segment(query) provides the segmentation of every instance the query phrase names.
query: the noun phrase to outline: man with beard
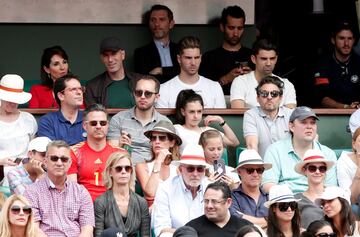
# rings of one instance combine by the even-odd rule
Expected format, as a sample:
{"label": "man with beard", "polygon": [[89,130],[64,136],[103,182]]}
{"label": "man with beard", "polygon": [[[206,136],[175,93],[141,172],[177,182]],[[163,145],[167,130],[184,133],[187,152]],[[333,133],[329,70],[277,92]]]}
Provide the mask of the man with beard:
{"label": "man with beard", "polygon": [[160,90],[160,97],[156,107],[159,108],[175,108],[177,96],[181,90],[191,89],[193,90],[202,97],[204,104],[204,108],[226,108],[225,98],[222,90],[220,84],[199,75],[198,71],[201,61],[200,40],[193,36],[187,36],[180,40],[179,45],[179,52],[177,57],[180,67],[180,74],[172,79],[161,85]]}
{"label": "man with beard", "polygon": [[[254,43],[253,50],[253,55],[251,55],[251,59],[255,66],[255,70],[247,74],[239,76],[234,80],[231,86],[230,95],[231,108],[235,108],[254,107],[259,105],[257,98],[255,89],[258,85],[261,79],[267,76],[274,76],[273,71],[277,62],[278,54],[276,45],[270,41],[266,39],[261,39]],[[293,85],[289,80],[279,77],[284,84],[284,90],[283,97],[280,104],[285,106],[289,108],[296,108],[296,96],[295,89]]]}
{"label": "man with beard", "polygon": [[100,44],[100,57],[103,64],[105,65],[106,71],[92,79],[88,81],[86,85],[85,102],[87,106],[96,103],[101,104],[108,108],[131,108],[135,103],[131,91],[131,84],[137,75],[133,73],[125,71],[124,65],[123,63],[125,59],[125,50],[119,38],[109,37],[102,40]]}
{"label": "man with beard", "polygon": [[278,77],[272,76],[267,76],[260,80],[259,84],[256,88],[257,100],[260,106],[257,106],[246,111],[244,115],[243,126],[244,137],[246,142],[246,147],[249,149],[253,149],[259,152],[260,156],[263,157],[268,146],[273,143],[279,140],[290,136],[288,125],[290,116],[293,110],[283,106],[280,106],[280,103],[283,98],[283,90],[284,84]]}
{"label": "man with beard", "polygon": [[149,74],[155,76],[162,84],[175,76],[179,73],[179,66],[176,58],[177,52],[177,44],[171,41],[170,40],[170,32],[173,28],[175,23],[173,17],[173,12],[166,6],[157,4],[152,6],[148,14],[147,20],[153,39],[153,41],[146,45],[136,49],[134,52],[134,61],[135,71],[142,74]]}
{"label": "man with beard", "polygon": [[251,49],[245,47],[241,45],[241,38],[244,32],[245,24],[245,13],[241,7],[235,5],[223,9],[221,18],[220,27],[221,32],[224,34],[224,38],[222,46],[213,50],[209,51],[204,54],[200,69],[200,74],[210,79],[217,81],[221,84],[225,95],[230,95],[230,87],[233,80],[238,76],[249,72],[253,66],[250,59],[251,53]]}
{"label": "man with beard", "polygon": [[122,147],[126,146],[131,148],[127,151],[131,152],[132,160],[134,165],[137,163],[152,159],[151,150],[149,139],[144,134],[145,131],[152,130],[155,124],[161,120],[165,120],[170,121],[167,117],[156,111],[154,105],[159,98],[159,90],[160,84],[156,77],[143,75],[134,81],[133,93],[136,105],[132,108],[128,110],[122,111],[113,116],[110,121],[109,130],[107,137],[113,145]]}
{"label": "man with beard", "polygon": [[331,41],[334,46],[334,50],[332,54],[322,58],[318,65],[314,75],[315,77],[315,88],[319,97],[319,101],[323,107],[332,108],[354,109],[359,107],[360,97],[359,93],[360,89],[360,58],[357,54],[353,52],[353,47],[357,40],[357,36],[354,34],[355,30],[349,21],[338,21],[336,24],[332,33]]}
{"label": "man with beard", "polygon": [[[289,138],[278,141],[270,145],[267,149],[264,158],[264,162],[272,164],[272,169],[266,170],[263,175],[262,182],[263,188],[267,193],[272,185],[285,184],[295,193],[304,192],[308,187],[307,177],[296,172],[294,168],[297,163],[302,162],[305,152],[310,149],[316,149],[321,150],[327,160],[333,161],[336,163],[337,159],[333,150],[319,143],[317,139],[317,122],[318,118],[314,112],[310,108],[303,106],[296,108],[291,114],[289,122],[289,129],[292,136]],[[338,186],[335,166],[327,171],[324,186]]]}
{"label": "man with beard", "polygon": [[113,146],[106,141],[106,136],[108,132],[108,115],[104,106],[100,104],[91,104],[84,112],[84,116],[83,127],[87,134],[87,141],[79,143],[71,147],[71,154],[72,162],[68,174],[68,178],[83,185],[89,192],[93,201],[100,195],[106,191],[106,189],[102,182],[102,174],[104,170],[107,159],[112,152],[120,151],[127,152],[126,150]]}

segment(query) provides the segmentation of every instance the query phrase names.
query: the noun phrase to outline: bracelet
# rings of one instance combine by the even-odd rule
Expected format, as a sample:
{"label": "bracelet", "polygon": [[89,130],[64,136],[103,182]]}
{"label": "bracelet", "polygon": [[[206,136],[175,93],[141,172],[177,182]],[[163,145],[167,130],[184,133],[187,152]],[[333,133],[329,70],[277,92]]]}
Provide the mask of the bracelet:
{"label": "bracelet", "polygon": [[219,123],[219,124],[222,128],[226,123],[225,119],[222,123]]}

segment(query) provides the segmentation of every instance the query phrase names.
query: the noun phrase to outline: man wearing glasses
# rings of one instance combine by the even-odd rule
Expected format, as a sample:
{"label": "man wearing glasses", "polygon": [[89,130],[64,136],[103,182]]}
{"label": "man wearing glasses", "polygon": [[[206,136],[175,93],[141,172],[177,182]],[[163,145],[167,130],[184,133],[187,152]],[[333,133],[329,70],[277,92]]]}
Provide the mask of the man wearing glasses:
{"label": "man wearing glasses", "polygon": [[231,196],[231,192],[229,187],[226,183],[219,181],[208,185],[205,191],[204,198],[204,215],[192,220],[185,225],[190,226],[196,230],[199,237],[215,237],[219,236],[226,237],[233,237],[237,232],[240,228],[246,225],[253,225],[252,223],[244,219],[237,218],[235,215],[230,214],[229,209],[232,202]]}
{"label": "man wearing glasses", "polygon": [[263,157],[268,146],[279,140],[290,136],[288,125],[290,116],[293,110],[284,106],[280,106],[283,96],[284,83],[277,77],[273,76],[266,76],[261,80],[256,88],[257,100],[260,106],[257,106],[245,112],[243,122],[243,130],[247,148],[257,150],[262,158]]}
{"label": "man wearing glasses", "polygon": [[209,167],[205,160],[204,152],[201,146],[196,144],[188,144],[184,149],[180,160],[171,162],[172,164],[177,165],[180,173],[178,175],[159,184],[155,197],[152,214],[153,228],[154,228],[155,236],[162,236],[160,237],[172,236],[176,229],[184,225],[191,220],[204,214],[204,201],[203,203],[205,189],[208,183],[207,179],[205,176],[205,169]]}
{"label": "man wearing glasses", "polygon": [[46,175],[33,184],[27,187],[24,194],[31,204],[34,215],[34,221],[47,236],[58,236],[79,237],[92,236],[95,223],[94,216],[94,209],[90,194],[83,186],[71,181],[67,179],[67,172],[71,164],[70,151],[70,147],[66,142],[57,140],[48,144],[44,163],[47,169]]}
{"label": "man wearing glasses", "polygon": [[98,103],[103,105],[107,108],[130,108],[135,104],[134,99],[131,93],[131,85],[132,81],[136,75],[135,73],[127,72],[124,67],[123,62],[125,59],[125,50],[122,42],[117,38],[113,37],[109,37],[102,40],[100,44],[100,58],[106,69],[106,71],[87,82],[86,86],[85,101],[86,105],[88,106],[94,103]]}
{"label": "man wearing glasses", "polygon": [[[251,108],[259,105],[256,96],[255,88],[257,87],[261,79],[267,76],[275,76],[273,73],[275,66],[277,62],[278,53],[276,45],[270,41],[266,39],[261,39],[254,43],[253,50],[253,55],[251,56],[251,60],[255,65],[255,70],[249,73],[239,76],[235,78],[231,85],[230,96],[231,108]],[[297,103],[295,89],[293,85],[289,80],[278,77],[284,84],[283,98],[282,99],[281,104],[289,108],[295,108]]]}
{"label": "man wearing glasses", "polygon": [[237,172],[241,180],[241,183],[238,188],[232,191],[232,202],[230,208],[230,213],[243,219],[245,219],[265,229],[267,225],[266,217],[268,216],[268,209],[263,205],[268,199],[268,195],[260,187],[263,172],[266,170],[271,169],[272,165],[268,163],[264,163],[262,159],[259,154],[255,150],[251,149],[246,149],[241,152],[239,156],[238,165],[233,172]]}
{"label": "man wearing glasses", "polygon": [[77,144],[71,147],[71,153],[72,163],[68,173],[68,178],[83,185],[84,185],[91,195],[93,201],[100,195],[106,191],[106,189],[102,182],[102,174],[105,168],[106,161],[111,153],[118,151],[128,152],[126,150],[113,146],[105,139],[108,132],[108,115],[104,106],[100,104],[93,104],[88,106],[84,112],[84,117],[83,126],[87,134],[86,141]]}
{"label": "man wearing glasses", "polygon": [[60,105],[59,111],[47,113],[39,119],[39,126],[37,136],[43,136],[47,137],[51,140],[62,140],[71,145],[84,141],[84,130],[82,125],[83,117],[83,113],[80,109],[83,104],[83,95],[84,89],[81,85],[79,78],[74,75],[68,74],[61,78],[57,79],[54,83],[54,94],[56,102]]}
{"label": "man wearing glasses", "polygon": [[[266,151],[264,158],[264,162],[271,163],[273,168],[264,172],[262,182],[263,187],[266,192],[268,192],[271,186],[278,184],[286,184],[295,194],[297,193],[304,192],[308,187],[307,177],[294,171],[294,167],[303,160],[306,151],[310,149],[317,149],[321,151],[326,159],[336,163],[337,159],[333,150],[319,143],[317,139],[317,120],[319,119],[313,111],[313,110],[305,106],[301,106],[296,108],[291,114],[289,122],[289,128],[291,135],[291,137],[277,141],[269,146]],[[338,186],[335,167],[332,167],[327,173],[324,185],[327,186]]]}
{"label": "man wearing glasses", "polygon": [[156,78],[152,76],[144,75],[134,80],[133,94],[135,98],[136,105],[132,108],[128,110],[122,111],[113,116],[110,121],[109,130],[107,137],[113,145],[123,147],[128,147],[128,151],[131,152],[132,161],[134,165],[140,162],[150,160],[152,156],[149,139],[143,133],[149,130],[152,130],[156,123],[162,120],[170,121],[167,117],[156,111],[154,105],[159,97],[159,90],[160,84]]}

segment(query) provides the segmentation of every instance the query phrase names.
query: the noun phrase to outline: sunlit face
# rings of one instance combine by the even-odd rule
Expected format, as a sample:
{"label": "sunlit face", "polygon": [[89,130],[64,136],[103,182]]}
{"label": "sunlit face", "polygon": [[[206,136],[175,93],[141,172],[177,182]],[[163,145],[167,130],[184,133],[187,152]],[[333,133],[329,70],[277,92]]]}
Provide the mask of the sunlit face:
{"label": "sunlit face", "polygon": [[[66,177],[68,171],[70,167],[71,163],[70,149],[69,149],[65,147],[58,147],[52,146],[48,149],[44,162],[47,168],[47,172],[49,176],[55,177],[57,178]],[[57,161],[55,161],[51,160],[51,157],[55,157],[62,158],[60,157],[67,158],[67,162],[62,161],[61,159],[57,159]]]}
{"label": "sunlit face", "polygon": [[123,61],[125,58],[125,50],[121,50],[121,49],[115,52],[113,51],[106,51],[101,54],[101,60],[104,64],[106,68],[107,71],[111,74],[113,74],[123,69]]}
{"label": "sunlit face", "polygon": [[[101,111],[92,111],[86,116],[86,120],[83,122],[83,126],[87,134],[88,139],[94,139],[99,140],[106,139],[106,136],[108,132],[108,124],[107,117],[105,113]],[[102,126],[101,123],[105,123],[106,121],[106,126]],[[96,126],[93,126],[95,123],[96,122]]]}
{"label": "sunlit face", "polygon": [[166,10],[155,10],[151,12],[151,13],[149,21],[149,26],[152,33],[154,39],[159,40],[169,37],[169,33],[171,29],[172,29],[174,25],[174,21],[169,18]]}
{"label": "sunlit face", "polygon": [[184,109],[180,109],[182,114],[185,118],[185,124],[192,127],[197,127],[201,121],[202,120],[203,108],[203,107],[199,101],[195,101],[193,102],[189,102],[186,104]]}
{"label": "sunlit face", "polygon": [[211,221],[216,223],[225,220],[228,214],[228,210],[231,204],[231,198],[227,199],[224,199],[224,196],[221,190],[215,190],[210,188],[208,189],[207,189],[204,195],[204,212],[206,217]]}
{"label": "sunlit face", "polygon": [[248,173],[246,169],[259,169],[263,168],[263,165],[248,164],[238,168],[237,171],[238,174],[241,178],[242,185],[245,186],[253,188],[259,187],[262,179],[262,174],[257,172],[256,170],[250,174]]}
{"label": "sunlit face", "polygon": [[17,113],[18,111],[18,104],[16,103],[11,102],[3,100],[1,100],[1,105],[0,105],[2,110],[6,113],[10,113],[9,114],[13,113]]}
{"label": "sunlit face", "polygon": [[200,66],[201,60],[201,56],[200,49],[198,48],[187,48],[182,51],[182,54],[178,55],[177,56],[178,61],[181,69],[181,73],[184,73],[185,75],[192,76],[198,74],[198,71]]}
{"label": "sunlit face", "polygon": [[58,92],[58,97],[60,100],[62,105],[66,104],[70,107],[77,107],[79,108],[83,103],[83,88],[78,80],[74,79],[71,79],[65,82],[65,88],[62,92]]}
{"label": "sunlit face", "polygon": [[212,164],[213,164],[214,160],[217,160],[221,158],[224,149],[222,137],[213,137],[215,138],[211,138],[207,139],[205,146],[202,148],[204,148],[204,152],[207,163]]}
{"label": "sunlit face", "polygon": [[[9,215],[9,222],[11,226],[15,226],[24,227],[27,225],[30,215],[31,214],[28,214],[24,213],[23,208],[29,208],[29,207],[19,200],[17,200],[13,202],[14,203],[10,206]],[[20,212],[17,214],[15,214],[12,210],[15,206],[16,208],[20,207]]]}
{"label": "sunlit face", "polygon": [[318,167],[322,166],[326,166],[326,164],[322,162],[316,162],[314,163],[310,163],[304,167],[304,173],[306,177],[307,175],[309,185],[310,183],[315,185],[316,184],[322,184],[326,176],[326,173],[321,173],[317,168],[315,172],[310,172],[308,168],[307,168],[309,165]]}
{"label": "sunlit face", "polygon": [[143,91],[148,91],[154,93],[148,98],[145,97],[145,93],[141,93],[143,94],[139,97],[138,97],[134,94],[135,101],[137,109],[145,111],[146,110],[148,110],[152,108],[159,97],[158,91],[156,91],[156,84],[154,81],[150,80],[144,80],[142,79],[137,82],[136,89],[134,90],[139,90],[145,92]]}
{"label": "sunlit face", "polygon": [[[112,177],[114,184],[120,184],[122,185],[129,184],[132,172],[132,170],[131,168],[131,172],[127,172],[125,167],[131,167],[131,164],[129,160],[130,159],[124,158],[120,159],[113,165],[113,166],[110,171],[110,176]],[[121,167],[119,166],[124,167],[120,171],[115,170],[118,168],[115,167]]]}
{"label": "sunlit face", "polygon": [[50,74],[50,75],[53,80],[54,81],[64,76],[68,73],[69,69],[68,61],[59,55],[56,54],[51,57],[49,67],[44,66],[43,69],[44,69],[46,73]]}
{"label": "sunlit face", "polygon": [[351,30],[342,30],[336,34],[335,38],[332,38],[332,42],[335,46],[335,49],[338,54],[345,57],[351,54],[352,49],[355,42],[355,39]]}
{"label": "sunlit face", "polygon": [[295,209],[293,212],[290,207],[284,212],[280,211],[277,205],[278,205],[277,203],[273,205],[276,207],[273,207],[273,211],[275,212],[275,215],[279,221],[286,222],[290,222],[294,216],[295,212]]}
{"label": "sunlit face", "polygon": [[[161,150],[166,149],[168,150],[175,145],[175,140],[170,140],[167,134],[168,133],[160,132],[152,132],[151,137],[152,137],[151,141],[152,149],[156,157],[160,152]],[[161,140],[165,138],[165,140],[163,141]]]}
{"label": "sunlit face", "polygon": [[[200,186],[203,176],[204,178],[205,173],[205,169],[203,166],[203,170],[204,171],[200,172],[196,168],[200,166],[184,165],[183,164],[179,166],[179,170],[182,177],[187,188],[197,188]],[[195,167],[195,169],[191,172],[189,172],[187,168],[192,168],[190,167]]]}
{"label": "sunlit face", "polygon": [[325,215],[330,218],[334,218],[336,215],[340,214],[341,208],[342,210],[342,205],[339,199],[337,198],[336,198],[332,200],[323,200],[321,205],[323,206],[323,210],[324,214]]}
{"label": "sunlit face", "polygon": [[274,69],[277,62],[277,55],[275,51],[273,50],[266,50],[260,49],[257,55],[252,55],[251,58],[252,62],[256,65],[256,71],[260,73],[263,76],[267,76],[271,75]]}
{"label": "sunlit face", "polygon": [[[267,97],[265,98],[259,95],[257,95],[257,100],[260,105],[261,109],[267,112],[270,112],[277,111],[280,105],[280,103],[282,99],[282,95],[280,95],[276,97],[273,98],[270,93],[269,93]],[[275,91],[280,92],[280,89],[275,85],[270,83],[268,84],[264,84],[260,89],[260,91],[269,92]]]}
{"label": "sunlit face", "polygon": [[220,25],[220,29],[224,34],[224,38],[225,42],[232,46],[236,46],[236,45],[240,44],[241,36],[243,35],[245,23],[245,19],[243,18],[234,18],[230,16],[227,16],[227,22],[225,26],[221,24]]}
{"label": "sunlit face", "polygon": [[313,117],[308,117],[307,119],[301,120],[295,119],[293,122],[289,123],[289,127],[290,131],[292,131],[294,140],[302,141],[311,142],[315,139],[317,132],[317,126],[316,119]]}
{"label": "sunlit face", "polygon": [[320,234],[326,233],[324,234],[330,234],[334,233],[334,232],[331,226],[329,225],[328,225],[321,227],[316,233],[315,235],[316,237]]}

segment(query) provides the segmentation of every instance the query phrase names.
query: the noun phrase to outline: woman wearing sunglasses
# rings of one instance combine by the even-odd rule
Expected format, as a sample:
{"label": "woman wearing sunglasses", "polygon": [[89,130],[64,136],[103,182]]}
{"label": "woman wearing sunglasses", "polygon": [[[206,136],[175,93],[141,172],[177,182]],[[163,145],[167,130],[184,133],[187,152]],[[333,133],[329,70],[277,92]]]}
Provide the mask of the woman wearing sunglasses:
{"label": "woman wearing sunglasses", "polygon": [[[223,138],[220,132],[216,130],[209,130],[202,132],[200,136],[199,143],[203,148],[206,161],[210,166],[208,172],[206,172],[206,176],[208,176],[211,181],[216,181],[220,180],[228,184],[231,190],[236,188],[239,186],[240,182],[239,176],[233,172],[234,168],[226,165],[219,165],[224,161],[220,159],[222,159],[222,155],[224,151],[224,145]],[[217,170],[214,170],[216,166]],[[226,168],[223,170],[221,169]],[[224,173],[220,172],[223,171]]]}
{"label": "woman wearing sunglasses", "polygon": [[345,190],[339,187],[335,186],[329,186],[331,187],[326,187],[324,191],[321,196],[317,199],[315,201],[318,205],[322,207],[325,218],[326,221],[330,222],[334,231],[337,235],[337,237],[349,237],[351,236],[356,237],[360,237],[360,225],[358,221],[357,222],[354,215],[352,212],[350,204],[350,195],[349,190]]}
{"label": "woman wearing sunglasses", "polygon": [[130,187],[134,185],[135,178],[132,166],[130,154],[119,152],[115,152],[110,155],[106,163],[105,169],[103,173],[103,182],[108,190],[94,201],[95,217],[95,237],[99,237],[104,230],[111,227],[116,227],[126,232],[127,236],[134,237],[139,233],[143,237],[150,237],[150,218],[147,204],[145,199],[132,191]]}
{"label": "woman wearing sunglasses", "polygon": [[316,220],[311,223],[305,231],[301,233],[301,237],[337,237],[335,232],[334,232],[332,227],[330,223],[328,221],[322,220]]}
{"label": "woman wearing sunglasses", "polygon": [[11,195],[6,201],[1,211],[0,220],[0,237],[42,237],[46,236],[34,223],[34,221],[31,207],[29,203],[26,198],[20,195]]}
{"label": "woman wearing sunglasses", "polygon": [[298,201],[300,200],[295,198],[293,193],[287,185],[275,185],[270,188],[269,195],[269,200],[263,204],[269,209],[268,215],[267,226],[267,235],[270,237],[300,237],[300,215],[298,207]]}
{"label": "woman wearing sunglasses", "polygon": [[323,215],[323,211],[319,206],[315,204],[315,199],[319,198],[322,194],[325,188],[324,183],[326,176],[326,172],[334,165],[333,161],[326,160],[323,153],[317,149],[310,149],[305,152],[304,156],[303,161],[298,163],[294,168],[296,172],[305,176],[306,176],[308,183],[308,187],[306,191],[295,195],[296,198],[301,199],[298,204],[301,215],[301,223],[303,228],[307,228],[309,224],[316,220],[322,219]]}
{"label": "woman wearing sunglasses", "polygon": [[181,138],[176,134],[175,129],[172,123],[168,121],[162,120],[155,124],[153,129],[145,132],[144,135],[150,139],[150,141],[152,152],[152,158],[149,162],[139,163],[136,166],[136,172],[137,178],[145,195],[148,204],[150,208],[154,200],[155,193],[160,182],[162,182],[177,175],[177,167],[171,164],[172,160],[179,160],[179,147],[182,142]]}
{"label": "woman wearing sunglasses", "polygon": [[183,142],[180,148],[180,153],[182,153],[183,148],[188,144],[197,144],[201,133],[207,130],[214,129],[214,128],[208,126],[212,123],[218,123],[222,127],[224,132],[223,137],[225,145],[234,147],[239,145],[239,141],[234,132],[226,122],[221,116],[213,116],[209,115],[204,118],[203,122],[205,126],[201,127],[199,126],[200,122],[201,124],[204,107],[203,100],[201,96],[190,89],[186,90],[182,90],[178,95],[176,102],[176,112],[175,116],[178,124],[174,125],[176,129],[177,134],[179,135]]}

